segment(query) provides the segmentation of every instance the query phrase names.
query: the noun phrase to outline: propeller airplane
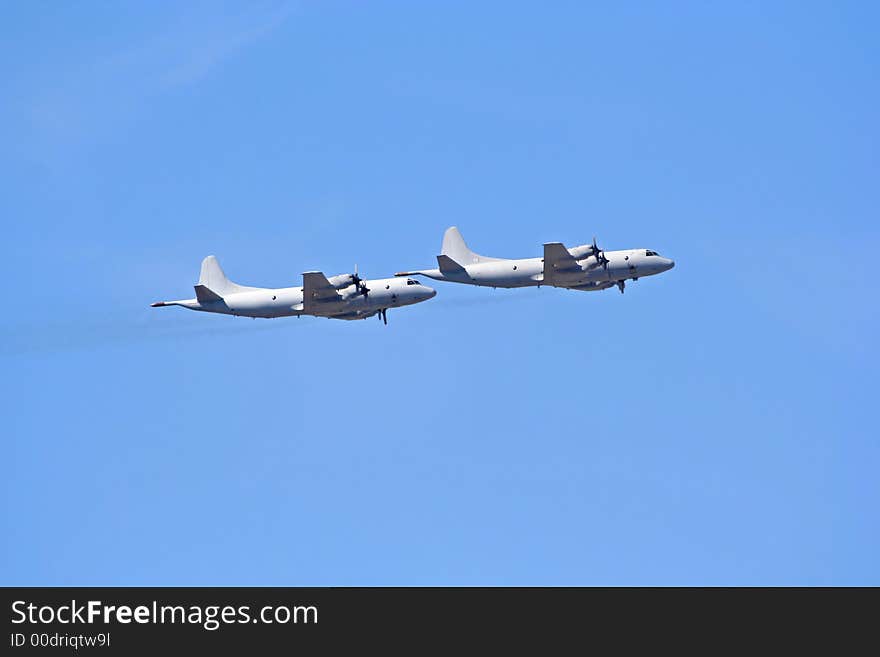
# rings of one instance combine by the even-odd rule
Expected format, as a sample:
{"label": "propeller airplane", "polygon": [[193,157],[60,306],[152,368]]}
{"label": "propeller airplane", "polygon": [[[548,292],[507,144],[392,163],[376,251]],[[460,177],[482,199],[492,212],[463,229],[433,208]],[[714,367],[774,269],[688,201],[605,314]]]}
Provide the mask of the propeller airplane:
{"label": "propeller airplane", "polygon": [[321,271],[304,272],[302,287],[264,288],[237,285],[227,278],[215,256],[208,256],[202,262],[199,282],[195,286],[196,299],[153,302],[152,307],[179,306],[193,310],[257,318],[270,318],[308,315],[346,320],[355,320],[378,316],[387,326],[387,309],[415,304],[430,299],[436,295],[436,291],[415,279],[393,278],[366,280],[359,277],[356,264],[354,273],[327,277]]}
{"label": "propeller airplane", "polygon": [[592,244],[577,246],[569,249],[559,242],[545,243],[543,257],[523,259],[503,259],[478,255],[468,248],[456,226],[446,229],[441,248],[441,255],[437,256],[438,268],[396,273],[398,277],[425,276],[432,279],[481,286],[511,288],[547,285],[581,291],[595,291],[617,286],[622,294],[627,281],[662,273],[674,267],[674,261],[645,248],[615,251],[606,251],[599,248],[594,237]]}

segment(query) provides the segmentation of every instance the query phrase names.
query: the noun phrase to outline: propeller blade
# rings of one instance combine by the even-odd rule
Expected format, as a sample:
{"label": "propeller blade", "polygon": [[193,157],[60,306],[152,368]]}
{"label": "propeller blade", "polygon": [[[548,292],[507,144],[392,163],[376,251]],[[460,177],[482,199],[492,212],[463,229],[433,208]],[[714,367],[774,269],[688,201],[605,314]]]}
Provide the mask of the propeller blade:
{"label": "propeller blade", "polygon": [[358,270],[358,266],[355,262],[354,268],[354,272],[351,276],[352,284],[356,287],[356,292],[366,297],[370,290],[366,286],[363,280],[359,275]]}
{"label": "propeller blade", "polygon": [[607,269],[608,260],[603,251],[599,248],[597,244],[596,238],[594,235],[592,244],[593,250],[597,263],[602,265],[603,269]]}

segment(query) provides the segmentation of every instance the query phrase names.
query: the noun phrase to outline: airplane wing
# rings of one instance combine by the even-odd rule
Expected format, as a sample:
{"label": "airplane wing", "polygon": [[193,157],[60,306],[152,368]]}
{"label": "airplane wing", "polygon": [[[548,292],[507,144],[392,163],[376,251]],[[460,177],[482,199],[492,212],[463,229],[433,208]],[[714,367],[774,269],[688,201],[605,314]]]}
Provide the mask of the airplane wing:
{"label": "airplane wing", "polygon": [[553,280],[555,272],[559,272],[579,270],[580,266],[571,254],[562,243],[544,243],[544,280],[549,282]]}
{"label": "airplane wing", "polygon": [[317,303],[332,301],[339,301],[343,299],[322,272],[313,271],[303,273],[303,303],[306,311],[312,306]]}

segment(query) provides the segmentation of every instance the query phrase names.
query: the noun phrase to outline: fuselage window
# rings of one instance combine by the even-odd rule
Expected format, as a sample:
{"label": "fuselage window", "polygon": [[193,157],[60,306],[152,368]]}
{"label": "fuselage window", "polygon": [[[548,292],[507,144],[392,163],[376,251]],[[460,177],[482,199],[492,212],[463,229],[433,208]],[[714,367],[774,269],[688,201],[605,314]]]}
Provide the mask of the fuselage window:
{"label": "fuselage window", "polygon": [[411,279],[407,279],[406,284],[409,285],[419,285],[419,282],[415,280]]}
{"label": "fuselage window", "polygon": [[658,256],[658,253],[653,251],[647,250],[646,252],[646,256]]}

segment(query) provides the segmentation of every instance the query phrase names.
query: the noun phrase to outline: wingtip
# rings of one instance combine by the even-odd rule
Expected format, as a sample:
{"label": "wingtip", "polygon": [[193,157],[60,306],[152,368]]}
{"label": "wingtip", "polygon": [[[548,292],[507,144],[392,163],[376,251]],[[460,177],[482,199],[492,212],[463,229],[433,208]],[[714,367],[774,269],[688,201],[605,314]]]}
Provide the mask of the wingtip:
{"label": "wingtip", "polygon": [[163,301],[158,301],[150,304],[152,308],[153,307],[162,307],[168,305],[170,305]]}

